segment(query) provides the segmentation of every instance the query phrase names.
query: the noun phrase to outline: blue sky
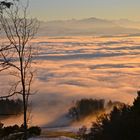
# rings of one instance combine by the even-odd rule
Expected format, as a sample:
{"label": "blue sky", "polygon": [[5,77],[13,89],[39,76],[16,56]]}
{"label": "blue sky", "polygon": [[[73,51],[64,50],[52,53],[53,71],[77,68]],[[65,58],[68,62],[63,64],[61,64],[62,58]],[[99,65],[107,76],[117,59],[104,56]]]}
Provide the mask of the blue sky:
{"label": "blue sky", "polygon": [[70,19],[75,18],[79,19],[80,18],[97,17],[102,18],[113,19],[126,18],[136,20],[140,20],[140,0],[30,0],[31,14],[36,17],[42,20],[49,20],[66,19]]}

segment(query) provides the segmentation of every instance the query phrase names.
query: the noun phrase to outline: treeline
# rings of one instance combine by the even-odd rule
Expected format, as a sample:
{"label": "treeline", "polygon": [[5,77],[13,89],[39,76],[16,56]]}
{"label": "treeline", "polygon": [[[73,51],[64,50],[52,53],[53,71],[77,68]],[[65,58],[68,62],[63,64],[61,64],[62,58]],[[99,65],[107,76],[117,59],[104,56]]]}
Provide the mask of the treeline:
{"label": "treeline", "polygon": [[94,99],[82,99],[78,101],[74,104],[74,106],[70,108],[68,112],[68,116],[75,120],[78,120],[83,118],[87,116],[92,114],[94,115],[102,111],[106,111],[104,110],[109,109],[113,107],[114,106],[120,106],[123,104],[119,102],[114,102],[110,101],[106,103],[105,104],[105,100],[103,99],[98,99],[100,100]]}
{"label": "treeline", "polygon": [[6,99],[5,100],[1,99],[0,102],[0,117],[7,117],[13,115],[17,115],[23,112],[22,101],[19,99],[14,100]]}
{"label": "treeline", "polygon": [[140,92],[139,90],[137,98],[134,101],[132,106],[127,105],[123,105],[121,108],[115,107],[114,108],[109,114],[105,114],[98,117],[96,122],[95,122],[91,128],[89,133],[87,134],[82,135],[84,140],[140,140]]}
{"label": "treeline", "polygon": [[[0,124],[0,139],[5,140],[22,140],[24,135],[24,129],[23,125],[19,126],[17,125],[5,127],[4,126],[1,122]],[[35,136],[39,136],[41,133],[41,128],[36,126],[32,126],[34,127],[31,127],[27,129],[27,137],[29,138]]]}

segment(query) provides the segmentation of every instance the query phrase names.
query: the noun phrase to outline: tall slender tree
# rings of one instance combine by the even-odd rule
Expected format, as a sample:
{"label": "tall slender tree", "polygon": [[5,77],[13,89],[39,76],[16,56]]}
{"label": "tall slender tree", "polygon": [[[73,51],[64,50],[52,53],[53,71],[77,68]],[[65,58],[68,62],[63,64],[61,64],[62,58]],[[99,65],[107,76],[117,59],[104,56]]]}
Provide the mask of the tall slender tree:
{"label": "tall slender tree", "polygon": [[29,4],[28,0],[25,6],[21,1],[17,0],[14,0],[11,2],[4,1],[0,2],[0,22],[9,44],[8,49],[3,49],[0,53],[1,58],[2,62],[1,64],[4,70],[5,69],[9,68],[12,74],[12,75],[16,77],[16,83],[12,86],[11,91],[8,95],[1,97],[4,98],[8,98],[17,94],[21,95],[22,97],[23,103],[24,123],[24,139],[26,140],[27,138],[27,113],[28,109],[29,97],[32,93],[31,92],[31,86],[33,78],[33,73],[32,64],[33,58],[35,54],[35,49],[30,43],[37,31],[38,27],[38,22],[36,19],[28,18],[28,10]]}

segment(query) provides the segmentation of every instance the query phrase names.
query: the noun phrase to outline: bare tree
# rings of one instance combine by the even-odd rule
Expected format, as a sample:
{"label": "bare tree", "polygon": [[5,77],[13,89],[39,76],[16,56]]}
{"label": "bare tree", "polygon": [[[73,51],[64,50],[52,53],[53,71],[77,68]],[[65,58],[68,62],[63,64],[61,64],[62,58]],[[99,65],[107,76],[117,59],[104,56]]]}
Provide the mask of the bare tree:
{"label": "bare tree", "polygon": [[[8,2],[5,0],[4,1],[0,1],[0,13],[2,13],[4,9],[9,8],[10,8],[13,3],[12,2]],[[2,44],[0,47],[0,52],[7,50],[9,50],[11,48],[11,44],[4,46],[6,45],[3,46]],[[10,68],[8,66],[3,68],[1,67],[0,71],[0,72],[7,69],[8,68]],[[1,65],[2,67],[3,62],[2,64],[1,54],[0,57],[0,67]],[[0,30],[1,32],[1,27]]]}
{"label": "bare tree", "polygon": [[0,55],[2,60],[1,66],[2,64],[3,69],[10,69],[11,74],[16,77],[16,83],[12,86],[8,95],[1,97],[2,98],[8,98],[17,94],[22,96],[23,103],[24,117],[24,139],[27,139],[27,113],[29,101],[29,97],[32,93],[31,92],[31,86],[33,78],[33,73],[32,64],[33,58],[35,54],[35,49],[30,43],[37,31],[38,27],[38,21],[35,19],[28,18],[28,7],[29,5],[28,0],[25,6],[19,1],[17,1],[13,0],[13,3],[9,2],[1,3],[0,6],[0,21],[2,28],[5,33],[8,40],[8,44],[9,42],[11,44],[5,46],[9,46],[0,51]]}

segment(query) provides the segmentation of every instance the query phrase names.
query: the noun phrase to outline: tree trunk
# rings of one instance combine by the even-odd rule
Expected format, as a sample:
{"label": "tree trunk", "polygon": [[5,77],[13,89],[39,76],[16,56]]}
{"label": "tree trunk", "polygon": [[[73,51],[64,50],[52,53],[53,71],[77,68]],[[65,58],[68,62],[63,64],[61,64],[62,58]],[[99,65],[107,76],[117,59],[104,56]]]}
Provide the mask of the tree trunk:
{"label": "tree trunk", "polygon": [[27,110],[25,97],[25,93],[23,93],[23,105],[24,109],[23,107],[24,111],[24,140],[27,140]]}
{"label": "tree trunk", "polygon": [[24,140],[27,140],[27,107],[26,98],[26,94],[25,81],[23,67],[23,57],[20,56],[20,61],[21,75],[22,88],[23,92],[22,94],[23,96],[23,104],[24,118],[24,124],[23,122],[24,126]]}

